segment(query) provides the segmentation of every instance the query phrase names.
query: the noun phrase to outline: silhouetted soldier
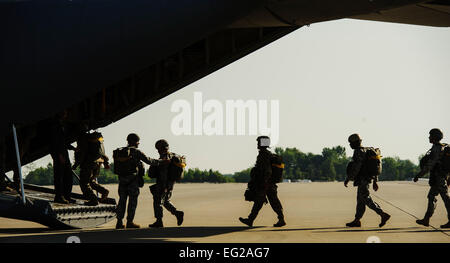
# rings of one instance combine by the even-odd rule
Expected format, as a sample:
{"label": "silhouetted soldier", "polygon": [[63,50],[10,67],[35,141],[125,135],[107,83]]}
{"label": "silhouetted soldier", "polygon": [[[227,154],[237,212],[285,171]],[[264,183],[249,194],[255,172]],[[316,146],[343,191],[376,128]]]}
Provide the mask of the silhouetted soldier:
{"label": "silhouetted soldier", "polygon": [[127,199],[129,198],[127,213],[127,221],[126,228],[137,228],[141,227],[133,222],[138,201],[139,192],[139,167],[142,167],[142,161],[150,165],[158,165],[162,163],[168,163],[168,160],[159,160],[146,157],[144,153],[137,149],[139,144],[140,139],[137,134],[132,133],[127,136],[128,147],[119,148],[115,150],[113,155],[114,161],[114,172],[119,175],[119,186],[118,190],[119,194],[119,201],[117,207],[117,220],[116,229],[121,229],[125,227],[122,220],[123,220],[127,203]]}
{"label": "silhouetted soldier", "polygon": [[67,117],[67,112],[65,111],[59,114],[55,119],[53,119],[50,125],[50,153],[53,160],[54,181],[55,195],[55,202],[62,203],[66,204],[74,201],[71,197],[72,188],[73,184],[73,176],[66,141],[65,128],[63,124]]}
{"label": "silhouetted soldier", "polygon": [[367,206],[373,210],[379,215],[381,216],[381,222],[378,227],[384,226],[391,216],[384,212],[376,202],[370,197],[369,186],[373,178],[373,188],[376,192],[379,188],[377,183],[378,179],[377,176],[372,176],[368,174],[367,167],[367,158],[368,160],[367,152],[368,148],[361,147],[362,140],[358,134],[353,134],[348,138],[351,148],[355,150],[352,159],[352,165],[347,170],[347,177],[344,183],[345,188],[350,180],[354,180],[354,186],[358,186],[357,195],[357,204],[355,218],[352,222],[345,224],[349,227],[360,227],[361,225],[360,219],[363,217]]}
{"label": "silhouetted soldier", "polygon": [[435,128],[429,131],[429,142],[433,144],[432,148],[428,152],[421,161],[421,171],[414,177],[414,182],[417,182],[419,177],[421,177],[430,172],[429,184],[430,188],[428,195],[428,207],[423,219],[415,221],[418,223],[425,226],[429,226],[429,221],[435,210],[437,201],[436,196],[440,195],[446,207],[449,222],[444,225],[441,225],[441,228],[450,228],[450,198],[448,192],[448,187],[450,184],[449,175],[448,171],[445,171],[442,163],[444,150],[447,145],[440,143],[443,137],[443,133],[439,129]]}
{"label": "silhouetted soldier", "polygon": [[249,226],[252,226],[254,221],[263,205],[268,200],[272,208],[278,217],[278,222],[273,225],[275,227],[281,227],[286,225],[284,218],[282,205],[277,195],[277,186],[272,177],[272,161],[271,163],[272,153],[267,149],[270,145],[270,138],[266,136],[259,136],[257,139],[259,152],[255,166],[252,170],[250,184],[253,185],[253,190],[255,195],[254,202],[250,215],[246,218],[238,218],[241,222]]}
{"label": "silhouetted soldier", "polygon": [[[176,179],[169,172],[170,166],[175,164],[169,163],[157,167],[154,172],[156,172],[156,183],[149,188],[153,196],[153,200],[154,214],[157,221],[149,225],[149,227],[163,227],[163,206],[172,214],[177,217],[177,224],[178,226],[182,224],[184,216],[184,212],[176,209],[170,200],[175,182]],[[155,145],[155,147],[160,155],[160,159],[167,160],[171,160],[175,154],[169,152],[169,145],[166,140],[158,140]]]}
{"label": "silhouetted soldier", "polygon": [[93,191],[94,190],[101,194],[100,202],[106,201],[109,191],[105,188],[96,182],[97,177],[99,176],[101,165],[103,165],[105,169],[109,169],[109,158],[106,156],[103,143],[103,138],[101,133],[96,132],[90,133],[86,133],[81,134],[77,143],[76,156],[77,158],[73,168],[74,170],[79,163],[80,167],[80,187],[84,195],[89,201],[84,204],[86,205],[93,206],[98,205],[99,201]]}

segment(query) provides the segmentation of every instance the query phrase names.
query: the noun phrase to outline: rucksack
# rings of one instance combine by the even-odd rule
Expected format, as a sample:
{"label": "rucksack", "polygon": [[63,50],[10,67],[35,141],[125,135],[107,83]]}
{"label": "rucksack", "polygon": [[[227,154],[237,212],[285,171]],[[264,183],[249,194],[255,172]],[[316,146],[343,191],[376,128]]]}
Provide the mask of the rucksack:
{"label": "rucksack", "polygon": [[186,166],[186,160],[185,156],[182,156],[172,153],[171,161],[168,168],[168,174],[169,180],[174,181],[179,181],[183,178],[184,174],[184,169]]}
{"label": "rucksack", "polygon": [[450,145],[446,144],[444,144],[444,147],[441,158],[441,166],[442,170],[446,173],[450,173]]}
{"label": "rucksack", "polygon": [[157,178],[159,172],[158,167],[159,166],[151,165],[148,170],[148,177],[151,178]]}
{"label": "rucksack", "polygon": [[133,151],[134,149],[130,147],[121,147],[113,151],[114,169],[113,173],[120,175],[125,175],[134,174],[138,172],[137,167],[138,167],[138,163],[133,156]]}
{"label": "rucksack", "polygon": [[273,153],[271,157],[272,174],[272,178],[271,178],[274,183],[278,183],[282,181],[283,172],[284,168],[284,164],[281,156]]}
{"label": "rucksack", "polygon": [[103,137],[101,133],[97,132],[93,132],[86,135],[85,140],[86,138],[86,150],[87,160],[90,161],[95,161],[106,156],[103,141]]}
{"label": "rucksack", "polygon": [[368,177],[372,179],[380,175],[382,171],[381,152],[379,148],[367,147],[366,148],[366,157],[365,161],[363,165],[366,173]]}
{"label": "rucksack", "polygon": [[[186,160],[185,156],[181,156],[174,153],[171,153],[170,158],[171,161],[168,166],[168,179],[171,181],[179,181],[183,178],[184,174],[184,170],[186,166]],[[157,178],[159,174],[159,170],[158,166],[151,165],[148,171],[148,176],[151,178]]]}
{"label": "rucksack", "polygon": [[[441,153],[440,161],[440,165],[443,172],[446,173],[450,173],[450,145],[446,144],[443,144],[443,149]],[[431,150],[430,150],[420,159],[419,164],[420,169],[423,170],[425,165],[429,162],[429,160],[431,157]]]}

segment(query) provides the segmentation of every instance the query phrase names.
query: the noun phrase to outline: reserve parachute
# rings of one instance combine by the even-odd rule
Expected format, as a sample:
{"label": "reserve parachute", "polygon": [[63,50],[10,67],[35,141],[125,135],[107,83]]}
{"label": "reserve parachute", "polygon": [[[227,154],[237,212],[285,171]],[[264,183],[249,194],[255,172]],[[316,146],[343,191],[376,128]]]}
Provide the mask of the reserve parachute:
{"label": "reserve parachute", "polygon": [[444,144],[444,147],[441,158],[441,164],[442,170],[446,173],[450,173],[450,145],[446,144]]}
{"label": "reserve parachute", "polygon": [[[168,177],[170,181],[175,181],[177,182],[181,180],[184,176],[184,170],[186,166],[186,160],[185,156],[181,156],[177,154],[173,153],[170,153],[170,162],[168,166]],[[159,173],[158,168],[158,166],[151,165],[148,171],[148,176],[151,178],[157,178]]]}
{"label": "reserve parachute", "polygon": [[179,181],[183,178],[184,174],[184,170],[186,166],[186,160],[185,156],[182,156],[172,153],[171,161],[168,168],[168,172],[169,180],[178,182]]}
{"label": "reserve parachute", "polygon": [[[441,152],[440,163],[441,168],[444,173],[450,173],[450,145],[446,144],[443,144],[443,148]],[[420,160],[419,165],[421,170],[423,170],[425,166],[429,161],[431,157],[431,150],[429,150]]]}
{"label": "reserve parachute", "polygon": [[[99,132],[92,132],[94,133],[87,134],[86,138],[87,140],[87,159],[90,161],[96,161],[101,158],[105,158],[103,157],[106,156],[103,142],[104,140],[102,134]],[[108,160],[103,160],[106,161]]]}
{"label": "reserve parachute", "polygon": [[[365,159],[356,177],[357,178],[353,178],[356,187],[358,185],[362,177],[369,179],[373,179],[381,174],[382,171],[381,152],[379,148],[367,147],[363,149],[365,149],[366,155]],[[349,176],[351,171],[354,169],[355,162],[353,160],[348,163],[346,170],[347,176]]]}
{"label": "reserve parachute", "polygon": [[372,179],[380,175],[382,171],[381,152],[379,148],[367,147],[366,150],[366,159],[364,165],[368,176]]}
{"label": "reserve parachute", "polygon": [[278,183],[282,181],[282,177],[284,168],[284,164],[281,156],[277,154],[272,154],[271,158],[272,174],[272,180],[274,183]]}

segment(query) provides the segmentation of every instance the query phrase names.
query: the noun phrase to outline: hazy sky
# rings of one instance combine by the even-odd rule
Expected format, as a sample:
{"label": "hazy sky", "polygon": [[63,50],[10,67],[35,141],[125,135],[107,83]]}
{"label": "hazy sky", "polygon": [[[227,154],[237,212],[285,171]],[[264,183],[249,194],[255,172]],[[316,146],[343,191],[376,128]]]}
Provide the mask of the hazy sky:
{"label": "hazy sky", "polygon": [[[150,157],[158,157],[153,143],[162,137],[168,140],[172,151],[187,156],[188,168],[213,169],[225,173],[232,173],[252,166],[257,158],[256,136],[243,135],[237,136],[175,136],[171,129],[171,121],[179,114],[171,111],[172,102],[182,99],[194,105],[194,92],[202,92],[203,101],[215,99],[225,105],[226,100],[279,100],[279,140],[277,147],[295,147],[304,152],[321,153],[323,147],[346,146],[347,155],[352,155],[346,139],[355,132],[362,136],[364,145],[380,147],[383,156],[397,156],[417,163],[418,156],[429,149],[428,132],[431,128],[438,127],[444,132],[444,142],[449,142],[450,132],[450,29],[344,19],[336,21],[313,24],[309,27],[302,28],[135,113],[100,130],[104,136],[107,153],[111,156],[114,149],[127,143],[125,139],[128,133],[135,132],[141,136],[141,149]],[[35,163],[39,166],[51,160],[47,157]],[[203,113],[203,120],[209,114]]]}

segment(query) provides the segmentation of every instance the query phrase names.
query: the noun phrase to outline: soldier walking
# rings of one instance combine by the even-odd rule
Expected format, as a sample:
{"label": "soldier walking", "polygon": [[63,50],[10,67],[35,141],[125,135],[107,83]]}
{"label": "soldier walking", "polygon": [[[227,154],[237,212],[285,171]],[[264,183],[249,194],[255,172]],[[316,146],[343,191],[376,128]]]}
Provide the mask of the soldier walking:
{"label": "soldier walking", "polygon": [[51,121],[50,126],[50,153],[53,160],[54,181],[55,197],[54,201],[58,203],[68,204],[74,202],[74,201],[71,197],[72,188],[73,184],[73,176],[68,151],[68,147],[66,141],[66,133],[65,128],[63,123],[67,118],[67,111],[63,111],[62,113],[58,114],[56,118]]}
{"label": "soldier walking", "polygon": [[117,207],[117,220],[116,229],[121,229],[125,228],[123,221],[127,204],[127,200],[128,198],[127,221],[126,228],[137,228],[141,227],[133,222],[138,201],[140,183],[138,182],[143,178],[139,178],[140,169],[143,167],[142,162],[152,165],[157,166],[161,164],[166,164],[170,161],[153,159],[148,157],[138,149],[140,139],[138,135],[134,133],[130,133],[127,137],[128,146],[121,148],[115,150],[113,155],[114,161],[114,172],[119,175],[119,186],[118,190],[119,196],[119,201]]}
{"label": "soldier walking", "polygon": [[[175,179],[173,175],[169,173],[171,163],[166,164],[158,166],[154,171],[156,174],[156,184],[152,185],[150,188],[153,198],[154,215],[156,219],[154,223],[149,225],[149,227],[163,227],[163,206],[173,215],[177,218],[177,224],[179,227],[182,223],[184,218],[184,212],[176,209],[176,208],[170,201],[170,200],[175,182]],[[165,140],[159,140],[155,143],[155,147],[160,155],[160,159],[167,160],[172,160],[174,153],[169,152],[169,143]]]}
{"label": "soldier walking", "polygon": [[366,206],[375,211],[379,215],[381,216],[381,222],[378,227],[384,226],[391,216],[384,212],[381,208],[370,196],[369,190],[371,182],[373,178],[373,190],[376,191],[379,189],[377,182],[378,180],[377,175],[371,176],[368,172],[366,162],[368,157],[367,154],[367,148],[361,146],[362,140],[358,134],[352,134],[348,139],[351,147],[354,151],[351,164],[347,170],[347,178],[345,179],[344,186],[347,187],[349,181],[354,179],[354,186],[358,186],[357,193],[357,204],[355,218],[352,222],[347,223],[346,226],[351,227],[360,227],[361,225],[360,219],[362,218],[366,210]]}
{"label": "soldier walking", "polygon": [[80,165],[80,187],[84,196],[88,200],[84,205],[93,206],[98,205],[99,201],[93,191],[94,190],[101,194],[100,202],[106,201],[109,191],[95,181],[99,175],[101,166],[103,165],[105,169],[109,169],[109,159],[105,153],[103,141],[103,136],[97,132],[90,133],[82,132],[78,141],[77,142],[77,148],[75,153],[76,159],[73,169]]}
{"label": "soldier walking", "polygon": [[257,138],[259,153],[255,165],[251,173],[251,179],[249,183],[252,187],[251,191],[254,193],[254,203],[250,215],[246,218],[239,217],[239,220],[243,223],[251,227],[254,221],[262,207],[268,201],[278,217],[278,222],[273,225],[275,227],[281,227],[286,225],[284,218],[282,205],[277,195],[277,188],[276,181],[273,180],[272,175],[272,162],[271,164],[272,153],[267,149],[270,145],[270,138],[267,136],[260,136]]}
{"label": "soldier walking", "polygon": [[428,206],[424,218],[416,221],[419,225],[429,226],[429,222],[435,210],[437,201],[436,195],[440,195],[446,207],[449,222],[441,226],[441,228],[450,228],[450,198],[448,192],[448,186],[450,185],[449,172],[444,170],[442,159],[445,147],[448,147],[448,145],[440,143],[443,137],[442,131],[436,128],[429,131],[429,142],[433,144],[427,155],[421,160],[421,171],[414,177],[414,182],[417,182],[419,177],[421,177],[430,172],[429,184],[430,188],[427,198],[428,198]]}

